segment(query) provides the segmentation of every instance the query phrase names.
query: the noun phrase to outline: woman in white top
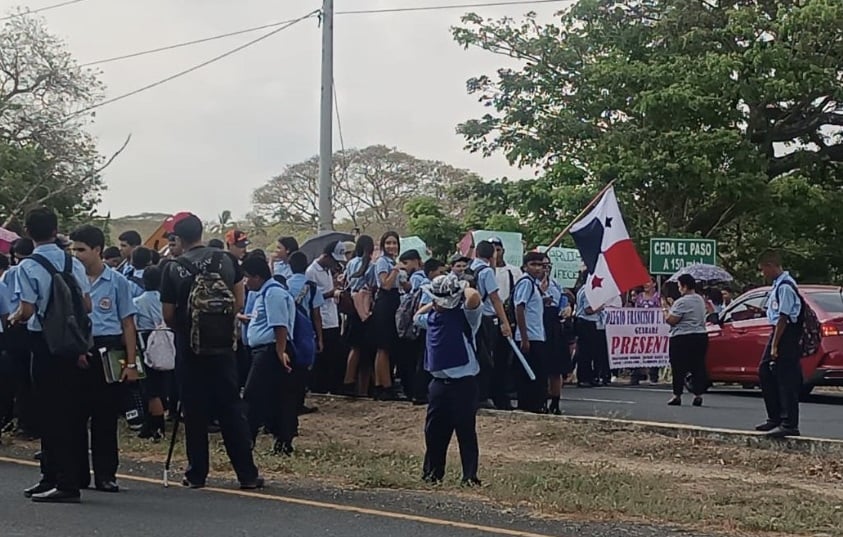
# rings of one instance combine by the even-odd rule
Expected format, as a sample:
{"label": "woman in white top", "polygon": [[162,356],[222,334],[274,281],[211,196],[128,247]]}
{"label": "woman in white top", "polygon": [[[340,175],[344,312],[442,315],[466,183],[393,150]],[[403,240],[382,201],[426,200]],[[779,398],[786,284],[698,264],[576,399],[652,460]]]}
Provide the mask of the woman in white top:
{"label": "woman in white top", "polygon": [[693,406],[702,406],[702,395],[706,386],[706,375],[705,358],[708,345],[708,338],[705,324],[706,312],[705,299],[696,293],[696,280],[691,276],[686,274],[679,277],[679,289],[682,296],[674,302],[670,309],[664,304],[665,321],[670,325],[670,340],[669,353],[672,372],[673,397],[667,404],[675,407],[681,405],[681,397],[683,393],[686,377],[691,373],[691,388],[694,394]]}

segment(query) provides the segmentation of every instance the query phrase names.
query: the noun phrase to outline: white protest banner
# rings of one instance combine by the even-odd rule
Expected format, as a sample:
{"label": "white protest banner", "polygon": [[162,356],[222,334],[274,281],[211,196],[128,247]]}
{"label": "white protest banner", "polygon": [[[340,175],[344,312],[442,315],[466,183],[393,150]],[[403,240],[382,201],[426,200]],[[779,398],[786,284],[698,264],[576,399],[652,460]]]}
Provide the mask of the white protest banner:
{"label": "white protest banner", "polygon": [[610,368],[617,369],[648,367],[664,367],[669,365],[669,325],[665,323],[662,309],[630,308],[606,309],[606,336],[609,354]]}
{"label": "white protest banner", "polygon": [[537,251],[547,253],[552,265],[552,277],[558,284],[564,288],[574,288],[581,269],[583,265],[579,251],[574,248],[568,248],[554,247],[549,249],[545,246],[539,246]]}

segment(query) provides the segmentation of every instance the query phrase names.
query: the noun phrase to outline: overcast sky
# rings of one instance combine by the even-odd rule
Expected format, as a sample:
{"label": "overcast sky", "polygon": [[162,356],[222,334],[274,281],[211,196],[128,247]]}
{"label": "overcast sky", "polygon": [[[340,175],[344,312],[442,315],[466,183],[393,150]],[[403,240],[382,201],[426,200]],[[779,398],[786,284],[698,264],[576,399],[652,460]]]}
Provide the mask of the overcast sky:
{"label": "overcast sky", "polygon": [[[148,212],[171,212],[188,209],[209,220],[226,208],[241,216],[250,209],[251,192],[289,164],[304,160],[318,153],[321,36],[315,19],[303,22],[233,56],[170,83],[100,109],[93,132],[99,139],[101,153],[109,154],[118,148],[127,134],[132,134],[132,144],[104,175],[108,187],[100,210],[118,216]],[[335,27],[335,76],[345,147],[360,147],[381,143],[422,158],[438,160],[476,171],[485,177],[524,177],[531,172],[511,168],[502,156],[487,159],[467,153],[454,127],[461,121],[484,114],[483,108],[465,90],[465,80],[476,74],[491,74],[507,60],[479,50],[463,51],[451,38],[449,29],[466,10],[337,16]],[[321,0],[90,0],[42,13],[51,31],[66,41],[70,51],[82,63],[302,16],[321,5]],[[108,97],[119,95],[178,72],[257,37],[256,33],[100,66]],[[485,0],[335,0],[337,11],[473,3]],[[519,17],[531,9],[547,20],[567,3],[552,4],[477,8],[472,10],[489,17]],[[15,6],[36,8],[57,4],[58,0],[0,0],[0,14]],[[335,129],[335,149],[339,149],[339,138]]]}

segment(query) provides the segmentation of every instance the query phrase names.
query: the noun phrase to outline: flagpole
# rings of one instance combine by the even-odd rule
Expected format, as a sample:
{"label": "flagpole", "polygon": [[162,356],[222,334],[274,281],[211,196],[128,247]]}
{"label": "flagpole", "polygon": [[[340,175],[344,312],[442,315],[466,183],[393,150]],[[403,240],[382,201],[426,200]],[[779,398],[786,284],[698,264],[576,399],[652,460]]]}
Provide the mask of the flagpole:
{"label": "flagpole", "polygon": [[606,185],[591,201],[572,221],[569,225],[565,227],[563,231],[559,233],[553,241],[548,245],[548,249],[552,248],[557,245],[576,223],[589,211],[593,208],[607,191],[613,186],[617,179],[614,179]]}

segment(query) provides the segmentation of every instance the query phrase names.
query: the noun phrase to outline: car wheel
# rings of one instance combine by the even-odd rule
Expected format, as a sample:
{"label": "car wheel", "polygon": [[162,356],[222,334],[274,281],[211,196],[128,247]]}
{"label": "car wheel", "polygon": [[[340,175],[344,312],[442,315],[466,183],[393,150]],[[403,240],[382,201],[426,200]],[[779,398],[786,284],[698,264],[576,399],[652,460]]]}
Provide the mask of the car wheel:
{"label": "car wheel", "polygon": [[748,390],[755,389],[757,386],[757,384],[745,383],[741,385],[743,389]]}

